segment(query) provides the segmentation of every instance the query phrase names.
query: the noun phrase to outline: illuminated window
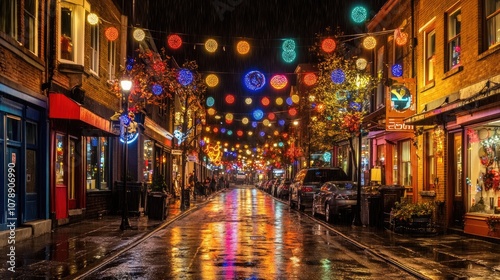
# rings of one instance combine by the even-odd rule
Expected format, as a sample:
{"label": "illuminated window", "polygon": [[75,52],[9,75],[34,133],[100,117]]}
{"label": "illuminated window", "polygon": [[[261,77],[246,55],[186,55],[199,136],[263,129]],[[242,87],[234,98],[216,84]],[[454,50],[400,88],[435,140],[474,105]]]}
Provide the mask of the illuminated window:
{"label": "illuminated window", "polygon": [[36,46],[37,30],[37,0],[24,0],[24,46],[32,52],[36,54],[37,52]]}
{"label": "illuminated window", "polygon": [[427,132],[425,135],[426,147],[425,154],[426,152],[425,180],[424,189],[427,190],[433,190],[433,186],[435,188],[434,184],[434,180],[436,177],[436,162],[434,150],[434,141],[433,132]]}
{"label": "illuminated window", "polygon": [[89,4],[81,5],[74,4],[69,1],[60,1],[59,18],[59,58],[66,63],[75,63],[80,65],[84,65],[84,48],[85,28],[84,24],[88,21],[85,20],[85,11],[84,6]]}
{"label": "illuminated window", "polygon": [[97,24],[95,25],[90,25],[90,33],[91,37],[90,44],[90,70],[95,73],[98,74],[99,64],[99,25]]}
{"label": "illuminated window", "polygon": [[104,189],[109,189],[107,184],[109,175],[109,169],[108,171],[109,163],[109,151],[108,138],[104,137],[86,137],[86,166],[87,186],[87,190]]}
{"label": "illuminated window", "polygon": [[448,40],[447,44],[448,60],[447,70],[450,70],[454,68],[459,66],[461,62],[460,58],[461,54],[461,44],[460,40],[461,26],[461,10],[457,10],[448,16],[448,28],[447,32],[448,36],[447,38]]}
{"label": "illuminated window", "polygon": [[500,42],[500,1],[496,0],[485,0],[485,17],[486,25],[485,23],[486,29],[486,49],[490,47],[495,45]]}
{"label": "illuminated window", "polygon": [[116,42],[114,41],[108,41],[108,80],[114,80],[116,77]]}
{"label": "illuminated window", "polygon": [[425,63],[425,84],[428,84],[434,81],[435,56],[436,47],[435,42],[436,44],[436,37],[435,30],[433,29],[428,32],[425,33]]}
{"label": "illuminated window", "polygon": [[6,0],[0,2],[0,30],[10,36],[17,40],[18,28],[17,18],[18,0]]}

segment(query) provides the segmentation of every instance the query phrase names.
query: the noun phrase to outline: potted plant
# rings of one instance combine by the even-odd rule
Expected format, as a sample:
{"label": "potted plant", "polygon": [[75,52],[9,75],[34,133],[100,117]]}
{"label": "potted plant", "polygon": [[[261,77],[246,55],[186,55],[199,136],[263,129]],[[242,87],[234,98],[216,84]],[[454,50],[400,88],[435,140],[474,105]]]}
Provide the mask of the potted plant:
{"label": "potted plant", "polygon": [[412,203],[405,201],[396,202],[394,206],[391,211],[390,215],[391,224],[395,231],[425,231],[431,228],[432,215],[435,210],[435,204],[431,202],[416,203]]}
{"label": "potted plant", "polygon": [[154,177],[152,184],[148,187],[147,206],[147,210],[148,218],[155,219],[164,220],[167,214],[168,207],[167,206],[167,200],[166,202],[168,196],[166,191],[167,185],[163,176],[162,175],[158,175]]}

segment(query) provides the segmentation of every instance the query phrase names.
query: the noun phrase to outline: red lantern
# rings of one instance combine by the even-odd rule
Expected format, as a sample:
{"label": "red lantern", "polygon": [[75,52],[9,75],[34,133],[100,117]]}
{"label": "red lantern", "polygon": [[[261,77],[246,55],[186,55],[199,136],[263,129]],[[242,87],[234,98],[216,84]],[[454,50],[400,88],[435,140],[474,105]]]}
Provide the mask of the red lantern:
{"label": "red lantern", "polygon": [[316,74],[312,73],[307,73],[304,77],[304,84],[308,85],[306,86],[311,86],[315,84],[317,82],[317,78]]}
{"label": "red lantern", "polygon": [[116,41],[114,40],[118,39],[119,32],[118,32],[117,28],[113,27],[110,27],[105,30],[105,37],[110,41]]}
{"label": "red lantern", "polygon": [[167,42],[169,47],[174,50],[180,48],[182,44],[182,40],[180,36],[176,34],[172,34],[167,37]]}
{"label": "red lantern", "polygon": [[336,48],[336,41],[331,38],[327,38],[322,41],[321,47],[324,52],[329,53],[333,52]]}
{"label": "red lantern", "polygon": [[235,100],[235,98],[232,94],[228,94],[227,96],[226,94],[225,100],[227,104],[233,104]]}

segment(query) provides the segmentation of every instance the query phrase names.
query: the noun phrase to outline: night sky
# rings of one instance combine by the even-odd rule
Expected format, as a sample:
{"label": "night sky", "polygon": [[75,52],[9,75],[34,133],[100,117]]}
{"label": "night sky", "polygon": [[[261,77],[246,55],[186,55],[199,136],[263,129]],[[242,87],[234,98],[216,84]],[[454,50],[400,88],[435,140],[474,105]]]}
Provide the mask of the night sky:
{"label": "night sky", "polygon": [[[277,96],[288,97],[290,92],[290,86],[295,84],[295,77],[293,73],[298,64],[318,62],[308,49],[315,43],[317,33],[324,32],[327,27],[334,29],[338,27],[346,34],[357,34],[366,32],[363,24],[355,24],[351,19],[350,14],[353,7],[360,5],[366,6],[370,19],[377,13],[384,1],[380,0],[372,1],[300,0],[170,0],[166,1],[150,1],[147,11],[147,25],[159,48],[166,47],[167,53],[175,58],[179,65],[188,60],[196,60],[199,66],[199,71],[205,76],[211,73],[217,74],[220,81],[217,87],[208,89],[207,96],[215,97],[215,107],[219,114],[233,113],[235,121],[230,126],[210,118],[206,121],[212,125],[216,123],[222,128],[247,131],[252,129],[257,135],[260,129],[253,129],[250,125],[242,126],[240,119],[246,116],[253,120],[251,113],[258,106],[266,113],[275,112],[279,119],[289,117],[286,112],[288,106],[271,106],[265,107],[260,104],[261,97],[267,96],[273,101]],[[243,84],[243,77],[249,70],[259,70],[266,75],[266,86],[258,92],[249,91]],[[283,39],[295,39],[297,58],[291,63],[285,63],[281,57]],[[278,91],[269,86],[268,81],[274,74],[285,74],[289,80],[289,85],[284,89]],[[218,134],[218,138],[228,141],[255,144],[266,138],[257,136],[238,138],[235,133],[231,136]],[[166,43],[167,36],[173,33],[180,35],[183,41],[182,47],[177,50],[169,49]],[[243,39],[250,43],[251,49],[249,54],[242,56],[236,52],[236,43]],[[209,37],[218,41],[219,47],[215,53],[210,53],[205,50],[204,43]],[[228,92],[236,96],[236,102],[232,105],[225,104],[224,98]],[[247,105],[243,102],[248,96],[253,98],[253,105]]]}

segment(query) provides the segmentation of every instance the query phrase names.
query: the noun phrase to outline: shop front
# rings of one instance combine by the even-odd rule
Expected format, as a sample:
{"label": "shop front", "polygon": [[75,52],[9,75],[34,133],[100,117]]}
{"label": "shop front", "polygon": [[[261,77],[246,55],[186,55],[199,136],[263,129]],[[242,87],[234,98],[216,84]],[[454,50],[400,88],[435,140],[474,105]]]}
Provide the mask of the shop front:
{"label": "shop front", "polygon": [[16,227],[31,221],[48,219],[48,162],[47,157],[48,153],[47,144],[47,100],[38,99],[0,83],[0,148],[2,160],[0,162],[2,189],[0,193],[0,213],[4,213],[0,217],[0,230],[6,230],[8,225],[14,222]]}
{"label": "shop front", "polygon": [[50,93],[49,98],[49,115],[51,127],[50,136],[50,160],[51,212],[58,225],[65,224],[72,219],[78,220],[84,217],[93,217],[104,211],[109,211],[111,207],[111,188],[113,164],[112,154],[117,140],[117,135],[112,132],[110,121],[92,112],[61,93]]}

